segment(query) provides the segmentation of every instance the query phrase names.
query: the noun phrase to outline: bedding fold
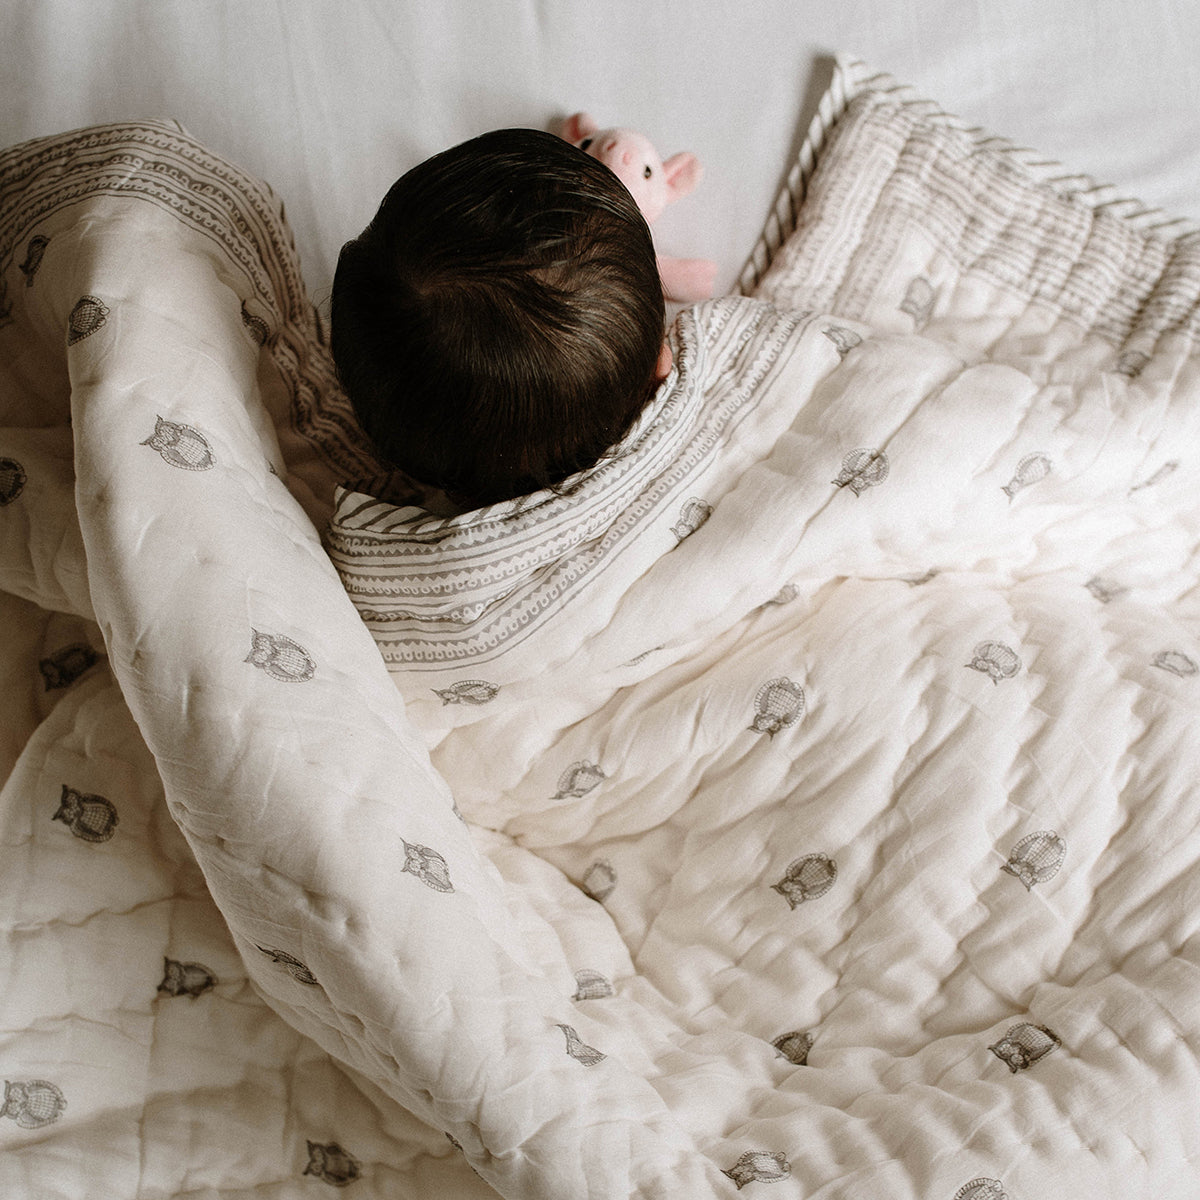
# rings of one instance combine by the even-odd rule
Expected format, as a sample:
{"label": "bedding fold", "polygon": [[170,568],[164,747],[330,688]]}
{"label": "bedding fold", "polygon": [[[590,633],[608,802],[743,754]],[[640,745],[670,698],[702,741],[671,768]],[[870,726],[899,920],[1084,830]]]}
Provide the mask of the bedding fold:
{"label": "bedding fold", "polygon": [[[69,384],[71,426],[19,434],[7,445],[32,488],[12,468],[14,512],[42,517],[49,534],[35,528],[31,562],[12,565],[32,579],[24,591],[41,605],[59,607],[62,567],[40,568],[58,523],[78,528],[60,539],[78,571],[86,555],[87,590],[118,692],[107,693],[154,756],[139,763],[147,787],[161,788],[257,989],[297,1028],[427,1122],[511,1194],[551,1196],[652,1148],[660,1165],[638,1187],[651,1194],[662,1171],[696,1191],[709,1186],[711,1172],[650,1086],[612,1064],[602,1073],[584,1069],[605,1058],[584,1043],[571,999],[575,980],[536,908],[507,898],[496,871],[478,854],[345,593],[302,506],[284,485],[279,443],[260,391],[260,345],[270,337],[245,317],[256,302],[293,325],[306,318],[266,274],[285,239],[281,227],[213,229],[207,213],[183,211],[137,174],[145,146],[168,138],[177,159],[212,179],[221,167],[178,130],[131,128],[82,133],[85,148],[101,142],[108,154],[91,181],[69,137],[60,146],[77,189],[57,207],[37,205],[42,251],[30,302],[10,313],[9,342],[63,347]],[[83,841],[105,844],[121,830],[121,808],[105,794],[64,785],[58,819]],[[594,1110],[607,1112],[603,1134],[580,1156],[573,1132]],[[47,147],[17,149],[8,181],[24,181],[30,157],[49,173]],[[229,213],[242,213],[236,178],[223,199]],[[64,437],[74,440],[74,480],[67,478]],[[13,522],[12,558],[31,525]],[[326,480],[338,460],[320,443]],[[491,1064],[486,1087],[477,1087],[481,1061]]]}

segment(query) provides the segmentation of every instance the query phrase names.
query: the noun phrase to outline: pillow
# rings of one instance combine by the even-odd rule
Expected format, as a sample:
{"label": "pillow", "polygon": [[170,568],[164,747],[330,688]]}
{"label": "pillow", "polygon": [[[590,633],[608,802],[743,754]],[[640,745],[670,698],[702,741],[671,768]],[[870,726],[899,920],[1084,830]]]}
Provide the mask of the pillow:
{"label": "pillow", "polygon": [[1134,376],[1161,336],[1195,325],[1195,298],[1200,284],[1200,242],[1196,222],[1168,217],[1078,175],[1073,175],[1000,138],[972,129],[885,74],[871,74],[861,62],[841,59],[780,197],[742,276],[741,288],[781,307],[817,309],[868,322],[879,330],[953,337],[965,350],[983,353],[996,337],[1065,325],[1078,337],[1093,335],[1110,347],[1113,369]]}

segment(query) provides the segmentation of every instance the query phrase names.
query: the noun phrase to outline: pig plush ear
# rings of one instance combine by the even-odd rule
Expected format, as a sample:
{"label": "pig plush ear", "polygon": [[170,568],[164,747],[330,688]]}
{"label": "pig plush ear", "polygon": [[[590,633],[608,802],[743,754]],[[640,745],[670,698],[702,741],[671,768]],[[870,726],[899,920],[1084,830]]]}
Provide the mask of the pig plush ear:
{"label": "pig plush ear", "polygon": [[687,152],[679,152],[664,161],[663,165],[668,185],[674,199],[687,195],[699,184],[703,176],[703,166],[694,154]]}
{"label": "pig plush ear", "polygon": [[588,114],[584,112],[578,112],[568,117],[564,123],[562,131],[562,137],[569,142],[575,143],[595,133],[599,128],[595,120]]}

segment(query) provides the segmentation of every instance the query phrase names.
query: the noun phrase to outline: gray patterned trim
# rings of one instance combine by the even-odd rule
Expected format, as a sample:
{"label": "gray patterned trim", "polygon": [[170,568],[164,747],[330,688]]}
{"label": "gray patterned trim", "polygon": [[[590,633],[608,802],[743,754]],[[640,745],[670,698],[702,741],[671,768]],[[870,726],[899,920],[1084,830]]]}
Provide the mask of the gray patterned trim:
{"label": "gray patterned trim", "polygon": [[[680,515],[697,492],[694,482],[715,460],[741,420],[756,408],[764,379],[806,318],[738,301],[711,305],[701,326],[694,312],[683,313],[676,327],[676,372],[624,441],[598,465],[561,487],[452,518],[437,517],[415,507],[391,505],[361,493],[340,490],[325,545],[346,589],[389,665],[431,669],[484,664],[529,636],[599,580],[637,538],[655,537],[664,555],[678,546]],[[737,359],[738,381],[714,399],[708,393],[713,359]]]}
{"label": "gray patterned trim", "polygon": [[739,279],[740,292],[754,295],[780,249],[797,228],[798,216],[815,175],[848,111],[859,101],[885,104],[916,124],[954,131],[970,156],[973,150],[986,150],[988,156],[1024,177],[1025,184],[1039,185],[1093,211],[1111,214],[1132,230],[1143,230],[1161,237],[1183,237],[1200,231],[1200,222],[1167,214],[1130,197],[1112,196],[1112,188],[1084,174],[1067,172],[1062,166],[1010,141],[973,127],[885,72],[874,72],[862,61],[845,55],[834,62],[830,82],[809,125],[793,163],[760,236]]}
{"label": "gray patterned trim", "polygon": [[366,451],[347,402],[339,389],[317,315],[305,288],[295,247],[282,204],[269,187],[205,148],[174,122],[146,121],[93,126],[22,143],[0,151],[0,290],[4,294],[10,274],[23,290],[34,285],[41,254],[55,232],[72,224],[84,206],[106,198],[137,199],[165,210],[216,246],[221,256],[240,268],[247,292],[240,303],[253,302],[257,330],[291,394],[293,426],[343,479],[377,475],[380,467]]}

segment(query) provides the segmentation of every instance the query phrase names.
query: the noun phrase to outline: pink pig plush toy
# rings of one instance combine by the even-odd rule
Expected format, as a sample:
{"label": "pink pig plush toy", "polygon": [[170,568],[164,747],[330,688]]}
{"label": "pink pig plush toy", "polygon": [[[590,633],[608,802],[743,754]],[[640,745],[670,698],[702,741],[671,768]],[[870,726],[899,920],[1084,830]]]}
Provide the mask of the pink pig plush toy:
{"label": "pink pig plush toy", "polygon": [[[561,132],[563,137],[613,170],[633,196],[647,222],[652,224],[669,204],[692,191],[701,180],[704,169],[694,154],[680,151],[663,161],[647,137],[633,130],[622,128],[599,129],[593,117],[581,112],[568,117]],[[666,299],[678,302],[693,302],[711,297],[717,266],[711,260],[674,258],[658,255],[658,265]]]}

